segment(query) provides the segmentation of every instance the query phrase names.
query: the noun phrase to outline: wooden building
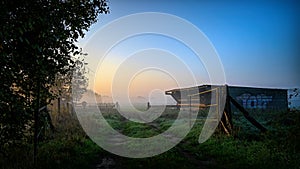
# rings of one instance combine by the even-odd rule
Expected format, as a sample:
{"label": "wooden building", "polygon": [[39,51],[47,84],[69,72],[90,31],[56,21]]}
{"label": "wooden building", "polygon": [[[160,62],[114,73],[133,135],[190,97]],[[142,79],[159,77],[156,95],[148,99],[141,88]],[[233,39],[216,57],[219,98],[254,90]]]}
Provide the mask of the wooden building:
{"label": "wooden building", "polygon": [[178,106],[194,106],[198,105],[200,106],[216,104],[218,102],[216,98],[217,98],[217,93],[226,94],[230,96],[243,107],[246,109],[253,109],[276,110],[287,110],[288,106],[287,89],[260,88],[253,87],[233,86],[229,86],[225,91],[224,86],[218,85],[202,85],[193,87],[169,90],[164,93],[167,95],[171,95],[176,101]]}

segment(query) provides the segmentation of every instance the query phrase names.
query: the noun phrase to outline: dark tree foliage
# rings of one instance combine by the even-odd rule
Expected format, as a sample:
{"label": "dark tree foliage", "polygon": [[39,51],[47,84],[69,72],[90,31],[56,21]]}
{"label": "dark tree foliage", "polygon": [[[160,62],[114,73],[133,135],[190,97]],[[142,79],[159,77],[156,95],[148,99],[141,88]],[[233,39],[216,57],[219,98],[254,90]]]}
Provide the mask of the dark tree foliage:
{"label": "dark tree foliage", "polygon": [[289,99],[291,99],[299,96],[300,90],[299,88],[294,88],[290,94],[289,95]]}
{"label": "dark tree foliage", "polygon": [[[75,63],[73,56],[80,55],[82,51],[75,44],[79,37],[84,37],[84,33],[92,24],[96,22],[99,14],[108,12],[108,7],[105,0],[24,0],[20,1],[14,0],[2,0],[0,4],[0,77],[1,81],[0,86],[0,151],[6,146],[12,143],[20,142],[28,132],[28,128],[34,123],[33,118],[34,111],[37,106],[44,106],[49,100],[53,96],[49,89],[55,82],[55,78],[57,74],[63,75],[69,72],[74,67]],[[39,94],[40,99],[36,99]]]}

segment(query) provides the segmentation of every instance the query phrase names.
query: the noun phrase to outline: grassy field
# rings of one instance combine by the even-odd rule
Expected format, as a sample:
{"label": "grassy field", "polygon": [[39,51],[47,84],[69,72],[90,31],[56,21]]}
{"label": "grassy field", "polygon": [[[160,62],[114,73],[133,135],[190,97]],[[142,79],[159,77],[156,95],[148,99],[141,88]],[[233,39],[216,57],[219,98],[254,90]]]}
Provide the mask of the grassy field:
{"label": "grassy field", "polygon": [[[192,129],[186,137],[177,146],[162,154],[150,158],[134,159],[121,157],[110,153],[102,149],[90,140],[86,135],[79,124],[76,117],[65,114],[58,118],[53,119],[56,127],[56,131],[47,133],[47,137],[39,143],[39,151],[38,162],[36,166],[33,165],[33,149],[31,144],[21,144],[17,147],[9,147],[5,156],[1,154],[0,163],[0,167],[4,169],[39,168],[48,169],[52,168],[71,169],[80,169],[85,168],[89,169],[104,168],[166,168],[190,169],[197,168],[228,168],[232,169],[239,168],[253,168],[257,169],[264,168],[300,168],[300,136],[299,132],[300,126],[300,111],[295,111],[291,112],[266,112],[262,116],[261,112],[251,112],[253,116],[264,125],[268,129],[268,133],[262,134],[242,117],[240,113],[234,113],[234,135],[228,136],[217,130],[212,137],[202,144],[198,144],[198,138],[204,122],[203,118],[197,119]],[[167,110],[157,119],[149,124],[143,124],[127,120],[114,110],[110,110],[109,113],[103,113],[109,124],[115,129],[128,136],[135,137],[148,137],[156,135],[168,129],[173,123],[177,115],[177,110]]]}

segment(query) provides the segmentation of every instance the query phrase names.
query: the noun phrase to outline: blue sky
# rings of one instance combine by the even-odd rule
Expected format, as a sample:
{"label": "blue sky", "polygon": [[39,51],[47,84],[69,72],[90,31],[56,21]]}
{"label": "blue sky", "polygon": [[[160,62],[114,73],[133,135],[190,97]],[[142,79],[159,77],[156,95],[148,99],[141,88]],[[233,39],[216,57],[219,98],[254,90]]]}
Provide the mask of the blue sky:
{"label": "blue sky", "polygon": [[[226,76],[226,82],[231,85],[254,86],[280,88],[289,88],[300,87],[300,55],[299,41],[300,37],[299,29],[300,27],[300,5],[295,1],[190,1],[192,0],[182,1],[177,0],[169,1],[164,1],[154,0],[150,1],[142,0],[127,0],[125,1],[109,0],[110,14],[106,15],[101,15],[98,22],[92,26],[85,39],[80,40],[80,45],[84,46],[91,37],[103,26],[117,18],[131,14],[143,12],[161,12],[176,15],[192,23],[205,34],[215,47],[223,64]],[[164,37],[146,35],[143,37],[134,37],[118,46],[112,51],[113,55],[124,55],[146,47],[163,48],[181,56],[187,62],[193,62],[181,55],[185,54],[193,55],[184,47],[180,49],[170,44],[175,44],[178,42],[163,43],[171,40]],[[193,71],[198,72],[204,71],[203,67],[194,66]],[[139,43],[143,38],[147,39],[147,43]],[[119,58],[116,57],[111,60]],[[162,41],[157,39],[163,39]]]}

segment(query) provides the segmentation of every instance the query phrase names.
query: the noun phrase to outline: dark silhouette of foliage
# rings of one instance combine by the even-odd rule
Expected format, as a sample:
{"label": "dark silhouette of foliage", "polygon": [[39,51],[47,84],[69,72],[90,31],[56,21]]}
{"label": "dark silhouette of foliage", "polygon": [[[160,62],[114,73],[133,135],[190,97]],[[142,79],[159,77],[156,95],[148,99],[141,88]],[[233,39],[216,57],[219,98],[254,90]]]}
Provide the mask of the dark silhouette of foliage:
{"label": "dark silhouette of foliage", "polygon": [[295,88],[293,89],[291,94],[289,94],[289,99],[292,99],[294,97],[298,97],[300,92],[300,89],[299,88]]}
{"label": "dark silhouette of foliage", "polygon": [[10,0],[4,0],[0,2],[0,77],[1,81],[0,86],[0,153],[7,146],[22,141],[28,133],[30,128],[34,122],[34,112],[38,112],[38,108],[44,106],[53,98],[53,94],[49,89],[54,85],[57,74],[65,75],[73,69],[75,65],[74,56],[82,54],[81,49],[76,46],[76,42],[80,37],[84,37],[84,34],[92,24],[97,21],[97,16],[102,13],[108,13],[108,6],[106,0],[26,0],[22,1]]}

